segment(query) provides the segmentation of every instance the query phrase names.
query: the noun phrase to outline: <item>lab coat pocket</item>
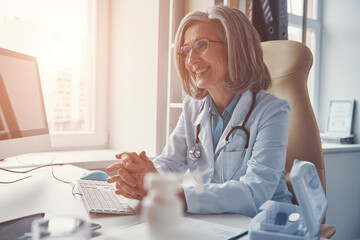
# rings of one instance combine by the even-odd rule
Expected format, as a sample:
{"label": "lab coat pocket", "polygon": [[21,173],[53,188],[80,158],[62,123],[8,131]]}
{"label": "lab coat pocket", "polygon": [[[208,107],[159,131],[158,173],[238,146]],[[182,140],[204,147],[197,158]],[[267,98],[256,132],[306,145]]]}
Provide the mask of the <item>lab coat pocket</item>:
{"label": "lab coat pocket", "polygon": [[237,171],[238,171],[243,160],[245,152],[244,153],[245,149],[241,151],[223,152],[223,172],[224,180],[227,181],[233,178],[233,176],[235,176]]}

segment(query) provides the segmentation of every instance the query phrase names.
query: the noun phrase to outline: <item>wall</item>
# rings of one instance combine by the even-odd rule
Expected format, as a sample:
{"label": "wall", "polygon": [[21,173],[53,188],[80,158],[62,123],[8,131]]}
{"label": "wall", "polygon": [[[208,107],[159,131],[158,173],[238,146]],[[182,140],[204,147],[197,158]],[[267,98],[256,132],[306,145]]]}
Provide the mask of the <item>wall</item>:
{"label": "wall", "polygon": [[332,239],[335,240],[351,239],[360,238],[360,209],[359,205],[360,201],[360,189],[359,185],[360,181],[360,176],[359,172],[360,166],[360,149],[346,152],[341,151],[337,152],[328,152],[324,149],[324,155],[326,178],[327,185],[326,187],[328,203],[328,208],[326,218],[326,223],[336,227],[336,233]]}
{"label": "wall", "polygon": [[326,0],[321,2],[323,6],[322,15],[322,23],[321,66],[320,78],[321,77],[319,94],[320,94],[318,107],[319,111],[318,118],[320,130],[324,131],[326,128],[330,99],[356,99],[355,114],[353,128],[353,132],[356,133],[356,142],[359,143],[360,125],[359,107],[360,103],[360,36],[359,17],[360,1],[356,0],[345,0],[341,1],[335,0]]}
{"label": "wall", "polygon": [[[354,0],[324,0],[322,3],[322,30],[320,86],[319,93],[320,94],[318,107],[319,111],[318,118],[320,130],[324,131],[326,128],[330,99],[356,99],[355,113],[353,125],[353,131],[356,135],[356,142],[360,143],[359,139],[360,131],[360,115],[359,111],[360,99],[360,28],[358,23],[359,17],[360,1]],[[360,198],[359,178],[360,162],[360,151],[352,152],[324,153],[326,171],[327,187],[327,196],[329,203],[329,208],[327,212],[327,223],[335,226],[337,231],[333,239],[349,239],[360,238],[360,210],[359,206]]]}
{"label": "wall", "polygon": [[121,151],[133,151],[138,152],[143,149],[151,156],[155,156],[156,140],[157,96],[157,70],[158,66],[157,62],[158,46],[158,12],[159,4],[157,0],[136,1],[130,0],[111,0],[110,35],[110,59],[109,102],[109,147]]}

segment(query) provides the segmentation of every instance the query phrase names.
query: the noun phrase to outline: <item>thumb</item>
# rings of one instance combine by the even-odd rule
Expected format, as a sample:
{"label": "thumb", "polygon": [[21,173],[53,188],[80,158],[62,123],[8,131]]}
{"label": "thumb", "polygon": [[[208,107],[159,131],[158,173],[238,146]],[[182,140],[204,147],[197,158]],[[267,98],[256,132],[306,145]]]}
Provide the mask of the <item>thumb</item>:
{"label": "thumb", "polygon": [[145,151],[142,151],[139,155],[140,157],[145,163],[148,169],[153,172],[157,172],[157,171],[153,163],[147,156]]}
{"label": "thumb", "polygon": [[142,151],[139,155],[139,156],[142,160],[146,162],[147,161],[149,160],[147,156],[145,151]]}

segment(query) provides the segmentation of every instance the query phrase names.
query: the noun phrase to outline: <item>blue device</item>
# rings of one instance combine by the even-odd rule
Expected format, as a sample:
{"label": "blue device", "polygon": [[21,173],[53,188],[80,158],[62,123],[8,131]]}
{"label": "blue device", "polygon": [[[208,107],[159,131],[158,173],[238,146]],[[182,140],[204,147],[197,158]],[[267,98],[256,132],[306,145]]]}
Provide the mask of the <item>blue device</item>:
{"label": "blue device", "polygon": [[79,178],[86,180],[93,180],[102,181],[106,181],[109,176],[108,176],[106,172],[99,170],[92,170],[94,171],[89,171],[91,172],[86,173],[81,177]]}

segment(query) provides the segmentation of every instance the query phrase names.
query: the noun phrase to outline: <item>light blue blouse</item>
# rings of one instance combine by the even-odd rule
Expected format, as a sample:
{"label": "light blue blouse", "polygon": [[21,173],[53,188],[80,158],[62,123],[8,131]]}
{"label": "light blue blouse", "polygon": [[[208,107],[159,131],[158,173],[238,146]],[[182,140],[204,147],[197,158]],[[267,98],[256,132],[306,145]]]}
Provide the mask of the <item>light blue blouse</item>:
{"label": "light blue blouse", "polygon": [[233,113],[235,107],[240,98],[241,94],[236,94],[233,98],[229,105],[226,108],[222,114],[223,115],[220,115],[214,103],[212,98],[209,99],[211,99],[210,103],[209,112],[211,117],[212,131],[214,150],[215,152],[216,147],[223,132],[230,120]]}

